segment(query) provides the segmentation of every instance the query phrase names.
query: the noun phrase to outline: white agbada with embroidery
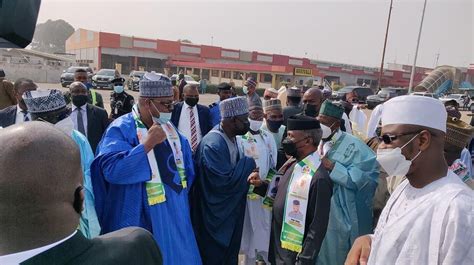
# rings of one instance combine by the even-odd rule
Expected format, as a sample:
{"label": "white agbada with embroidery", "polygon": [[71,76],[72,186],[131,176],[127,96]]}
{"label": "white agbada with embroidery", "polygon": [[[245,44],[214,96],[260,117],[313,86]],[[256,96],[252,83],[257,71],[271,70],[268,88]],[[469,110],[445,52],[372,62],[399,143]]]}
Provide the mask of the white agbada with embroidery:
{"label": "white agbada with embroidery", "polygon": [[[268,252],[270,239],[271,223],[271,210],[263,207],[263,198],[257,195],[257,199],[254,200],[247,198],[241,245],[240,249],[242,253],[246,255],[246,264],[255,264],[255,249],[260,254],[262,254],[266,262],[268,262]],[[255,147],[250,150],[243,150],[242,141],[248,141],[239,136],[237,137],[237,141],[240,154],[243,155],[254,158],[257,166],[259,169],[259,175],[262,180],[265,179],[270,168],[270,166],[274,168],[276,167],[277,152],[276,144],[272,136],[268,133],[261,130],[261,134],[253,135],[251,136],[256,140]]]}
{"label": "white agbada with embroidery", "polygon": [[372,237],[372,244],[368,264],[373,265],[385,264],[422,265],[432,265],[436,264],[451,265],[474,264],[473,210],[474,194],[452,171],[448,171],[447,176],[435,181],[421,189],[417,189],[410,185],[408,180],[404,180],[396,189],[387,203],[380,217],[375,233]]}

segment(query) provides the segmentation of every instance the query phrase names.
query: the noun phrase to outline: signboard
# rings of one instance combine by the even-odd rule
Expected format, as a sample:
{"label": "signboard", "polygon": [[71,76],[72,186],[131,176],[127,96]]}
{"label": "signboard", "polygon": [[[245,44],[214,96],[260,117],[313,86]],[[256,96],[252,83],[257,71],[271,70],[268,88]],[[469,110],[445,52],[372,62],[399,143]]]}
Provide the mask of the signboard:
{"label": "signboard", "polygon": [[311,76],[311,77],[313,76],[312,69],[300,68],[294,68],[294,75],[297,76]]}

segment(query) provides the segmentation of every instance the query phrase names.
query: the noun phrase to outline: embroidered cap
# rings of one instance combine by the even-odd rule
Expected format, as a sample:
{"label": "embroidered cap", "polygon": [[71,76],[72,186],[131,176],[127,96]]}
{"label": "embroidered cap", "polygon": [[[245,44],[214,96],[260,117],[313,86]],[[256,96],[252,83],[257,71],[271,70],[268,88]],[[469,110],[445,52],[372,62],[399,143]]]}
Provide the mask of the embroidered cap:
{"label": "embroidered cap", "polygon": [[448,116],[447,120],[446,137],[446,143],[462,148],[466,147],[469,142],[471,141],[474,130],[473,127],[457,118]]}
{"label": "embroidered cap", "polygon": [[263,107],[265,112],[271,110],[277,109],[278,110],[282,110],[281,101],[278,99],[271,99],[269,100],[264,100],[263,103]]}
{"label": "embroidered cap", "polygon": [[235,97],[233,98],[226,99],[222,101],[221,101],[219,105],[220,113],[222,118],[226,118],[233,117],[241,115],[248,114],[249,110],[249,108],[247,100],[245,97]]}
{"label": "embroidered cap", "polygon": [[300,88],[296,87],[292,87],[287,90],[287,96],[290,97],[302,97],[302,90]]}
{"label": "embroidered cap", "polygon": [[41,113],[53,111],[66,107],[66,102],[64,96],[61,91],[54,89],[49,90],[44,90],[28,91],[23,94],[23,98],[28,110],[28,112],[33,113]]}
{"label": "embroidered cap", "polygon": [[342,119],[343,113],[344,113],[344,109],[343,107],[339,105],[326,100],[327,101],[324,101],[320,109],[320,110],[319,114],[331,117],[338,119]]}
{"label": "embroidered cap", "polygon": [[255,86],[257,86],[257,83],[253,77],[249,77],[246,82],[247,86],[257,87]]}
{"label": "embroidered cap", "polygon": [[173,97],[173,91],[171,81],[168,77],[162,74],[153,71],[149,73],[145,73],[142,79],[139,83],[139,96],[146,98],[169,97]]}

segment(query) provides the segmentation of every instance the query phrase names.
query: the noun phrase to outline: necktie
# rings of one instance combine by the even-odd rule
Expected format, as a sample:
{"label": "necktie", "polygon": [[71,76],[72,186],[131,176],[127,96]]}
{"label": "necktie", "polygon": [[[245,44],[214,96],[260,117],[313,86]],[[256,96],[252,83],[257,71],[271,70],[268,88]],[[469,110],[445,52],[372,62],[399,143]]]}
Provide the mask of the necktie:
{"label": "necktie", "polygon": [[195,118],[194,114],[193,109],[192,107],[189,107],[190,115],[190,119],[191,137],[191,142],[192,150],[195,151],[198,143],[197,140],[197,134]]}
{"label": "necktie", "polygon": [[77,111],[77,125],[78,131],[82,133],[84,135],[86,135],[84,126],[82,113],[82,109],[80,107],[76,109]]}
{"label": "necktie", "polygon": [[24,122],[29,121],[28,112],[23,110],[21,111],[23,114],[23,120]]}

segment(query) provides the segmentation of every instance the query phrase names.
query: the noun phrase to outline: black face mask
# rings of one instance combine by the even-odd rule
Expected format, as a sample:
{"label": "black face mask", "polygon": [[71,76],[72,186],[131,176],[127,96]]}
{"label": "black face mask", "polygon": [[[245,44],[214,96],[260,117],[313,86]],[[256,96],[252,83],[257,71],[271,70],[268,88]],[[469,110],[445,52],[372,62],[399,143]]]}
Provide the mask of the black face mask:
{"label": "black face mask", "polygon": [[314,117],[318,116],[318,112],[320,112],[316,109],[316,105],[308,104],[304,104],[304,111],[305,115],[312,117]]}
{"label": "black face mask", "polygon": [[270,131],[277,132],[283,123],[283,120],[274,121],[270,120],[265,121],[267,122],[267,126]]}
{"label": "black face mask", "polygon": [[298,158],[298,146],[297,148],[296,144],[302,141],[306,140],[306,138],[304,138],[300,140],[295,142],[292,140],[288,138],[285,138],[282,142],[282,147],[285,153],[290,156],[297,158]]}
{"label": "black face mask", "polygon": [[185,100],[186,104],[192,107],[194,107],[196,104],[197,106],[197,104],[199,100],[199,98],[186,98]]}
{"label": "black face mask", "polygon": [[240,120],[239,119],[239,123],[243,125],[243,128],[237,128],[236,126],[237,131],[236,134],[239,135],[245,135],[250,129],[250,122],[247,120],[244,121]]}
{"label": "black face mask", "polygon": [[87,95],[74,95],[76,96],[72,96],[72,102],[76,107],[80,107],[87,103],[88,97]]}

